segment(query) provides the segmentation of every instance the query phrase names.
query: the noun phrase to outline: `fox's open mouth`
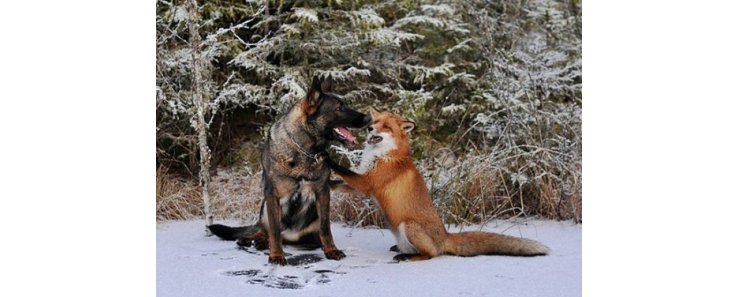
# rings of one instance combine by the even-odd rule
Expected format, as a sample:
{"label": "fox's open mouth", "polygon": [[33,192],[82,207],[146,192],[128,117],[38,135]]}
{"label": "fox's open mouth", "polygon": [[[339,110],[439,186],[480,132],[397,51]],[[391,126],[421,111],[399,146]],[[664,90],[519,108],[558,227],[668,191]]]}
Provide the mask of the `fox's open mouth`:
{"label": "fox's open mouth", "polygon": [[376,135],[372,135],[367,141],[368,144],[376,144],[382,141],[384,139],[380,136]]}
{"label": "fox's open mouth", "polygon": [[346,127],[342,126],[338,126],[334,128],[333,127],[333,131],[338,137],[342,142],[353,144],[357,144],[357,143],[356,139]]}

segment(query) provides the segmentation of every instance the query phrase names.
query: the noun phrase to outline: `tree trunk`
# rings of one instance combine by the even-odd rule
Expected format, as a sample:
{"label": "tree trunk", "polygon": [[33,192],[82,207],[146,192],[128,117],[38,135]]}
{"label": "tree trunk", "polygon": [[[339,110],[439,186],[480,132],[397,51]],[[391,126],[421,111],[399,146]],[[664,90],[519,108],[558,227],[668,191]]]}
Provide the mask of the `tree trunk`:
{"label": "tree trunk", "polygon": [[[208,95],[205,87],[208,69],[200,48],[201,44],[201,39],[199,29],[200,21],[200,17],[197,4],[195,0],[187,0],[186,5],[186,9],[189,15],[188,26],[190,37],[190,43],[192,55],[192,96],[193,104],[196,108],[196,113],[191,120],[191,124],[195,129],[197,133],[200,156],[200,170],[199,174],[202,191],[202,196],[204,208],[205,222],[206,226],[213,224],[213,216],[210,210],[210,198],[209,194],[210,176],[210,152],[207,139],[208,125],[205,119],[206,115],[209,111],[208,99]],[[205,227],[207,235],[211,235],[209,230]]]}

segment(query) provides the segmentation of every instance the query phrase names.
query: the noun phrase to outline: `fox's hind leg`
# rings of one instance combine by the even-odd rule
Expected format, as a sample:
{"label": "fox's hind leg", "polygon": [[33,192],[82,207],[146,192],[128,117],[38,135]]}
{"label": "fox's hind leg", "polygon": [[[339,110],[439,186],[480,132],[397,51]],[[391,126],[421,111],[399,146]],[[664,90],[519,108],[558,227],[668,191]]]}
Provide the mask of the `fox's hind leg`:
{"label": "fox's hind leg", "polygon": [[405,261],[409,260],[414,261],[426,260],[431,259],[431,256],[419,254],[399,254],[393,257],[394,262],[395,261]]}
{"label": "fox's hind leg", "polygon": [[[397,261],[402,261],[409,260],[414,261],[423,260],[427,260],[440,254],[441,250],[435,242],[435,240],[428,234],[426,232],[422,226],[414,222],[407,222],[409,221],[399,224],[399,244],[398,248],[402,253],[395,256],[393,259]],[[415,249],[416,253],[412,253]],[[405,245],[411,245],[409,247]]]}

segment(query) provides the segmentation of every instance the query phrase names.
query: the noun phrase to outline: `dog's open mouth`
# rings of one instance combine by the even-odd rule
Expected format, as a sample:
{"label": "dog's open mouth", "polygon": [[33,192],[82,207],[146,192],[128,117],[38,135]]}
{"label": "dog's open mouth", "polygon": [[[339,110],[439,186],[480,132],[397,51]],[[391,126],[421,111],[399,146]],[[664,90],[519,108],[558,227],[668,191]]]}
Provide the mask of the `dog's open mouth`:
{"label": "dog's open mouth", "polygon": [[372,135],[367,141],[368,144],[376,144],[382,141],[384,139],[380,136],[376,135]]}
{"label": "dog's open mouth", "polygon": [[338,136],[340,140],[346,143],[354,144],[358,144],[357,143],[356,139],[346,127],[340,126],[336,126],[338,127],[333,128],[334,133]]}

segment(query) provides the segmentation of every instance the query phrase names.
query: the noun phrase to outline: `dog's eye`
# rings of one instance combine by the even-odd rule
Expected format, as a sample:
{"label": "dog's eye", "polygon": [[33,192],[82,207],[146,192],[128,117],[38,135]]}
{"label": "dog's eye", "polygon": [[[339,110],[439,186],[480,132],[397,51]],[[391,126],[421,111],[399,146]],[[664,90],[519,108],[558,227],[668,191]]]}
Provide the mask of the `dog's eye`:
{"label": "dog's eye", "polygon": [[336,111],[341,111],[343,107],[340,105],[336,107],[335,110]]}

